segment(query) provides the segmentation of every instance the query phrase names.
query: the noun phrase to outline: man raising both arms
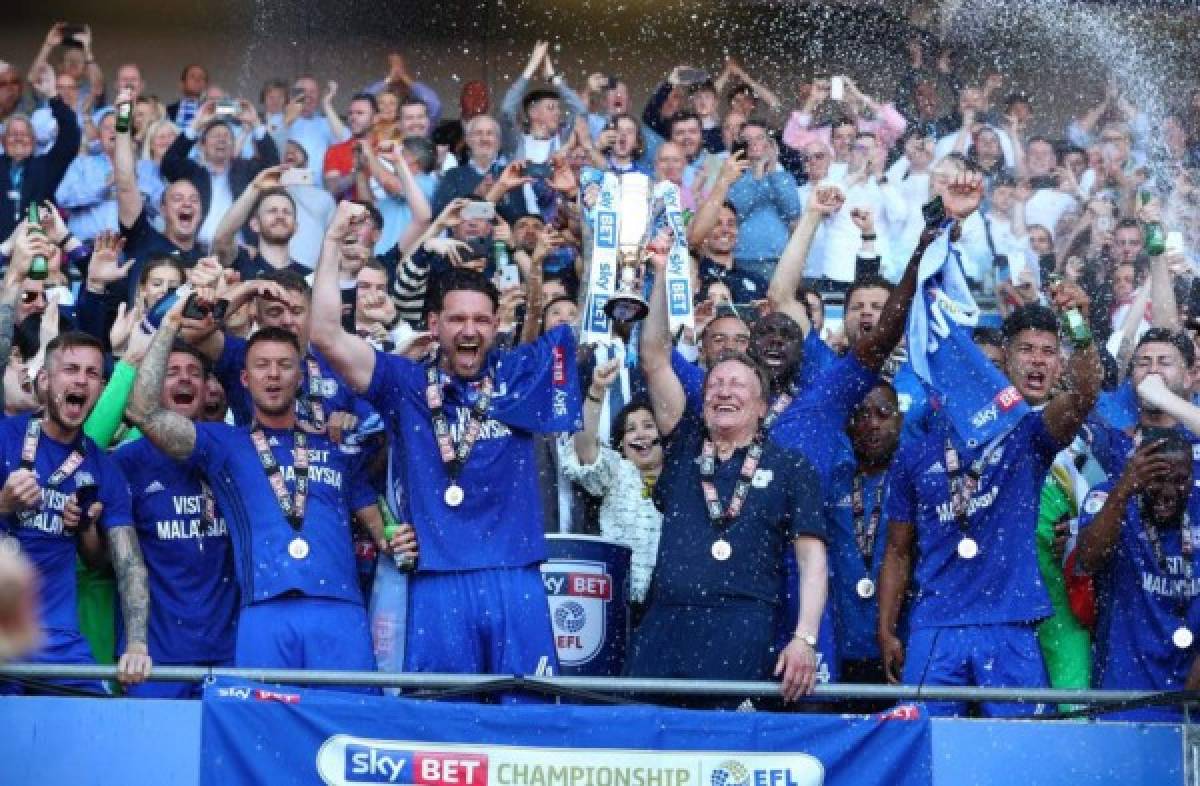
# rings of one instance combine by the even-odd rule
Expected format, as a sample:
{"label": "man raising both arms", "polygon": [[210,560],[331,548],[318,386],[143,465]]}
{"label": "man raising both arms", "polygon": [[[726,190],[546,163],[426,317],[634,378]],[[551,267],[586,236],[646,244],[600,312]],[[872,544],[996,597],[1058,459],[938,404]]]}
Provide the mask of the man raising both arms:
{"label": "man raising both arms", "polygon": [[[441,350],[433,362],[419,363],[373,350],[363,338],[346,333],[341,324],[337,266],[340,238],[367,217],[363,206],[342,202],[327,233],[314,280],[311,341],[347,382],[382,414],[390,433],[391,503],[410,512],[424,552],[411,588],[406,671],[550,674],[556,661],[546,597],[537,565],[546,558],[533,432],[578,431],[580,407],[573,335],[568,325],[555,328],[534,342],[505,353],[492,351],[497,330],[498,291],[483,275],[459,268],[444,274],[433,296],[428,325]],[[394,499],[401,482],[407,499]]]}

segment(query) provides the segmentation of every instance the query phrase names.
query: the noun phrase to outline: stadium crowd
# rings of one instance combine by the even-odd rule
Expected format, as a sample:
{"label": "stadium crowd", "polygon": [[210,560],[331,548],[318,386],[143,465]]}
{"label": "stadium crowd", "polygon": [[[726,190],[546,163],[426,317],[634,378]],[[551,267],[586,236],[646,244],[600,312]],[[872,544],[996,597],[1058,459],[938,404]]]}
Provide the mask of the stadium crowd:
{"label": "stadium crowd", "polygon": [[[632,676],[780,680],[784,699],[798,699],[820,682],[1171,690],[1197,686],[1200,390],[1195,341],[1200,321],[1200,91],[1176,107],[1140,107],[1114,82],[1057,135],[1033,135],[1040,109],[999,71],[961,68],[952,49],[914,37],[894,97],[866,95],[850,74],[813,72],[784,99],[729,58],[716,73],[680,64],[641,103],[618,74],[596,71],[574,86],[543,41],[498,100],[481,81],[464,82],[457,103],[416,79],[401,52],[389,54],[383,79],[353,92],[318,74],[268,80],[257,96],[233,96],[211,81],[203,63],[183,67],[177,96],[149,95],[136,62],[101,70],[87,26],[55,24],[28,70],[0,62],[0,367],[0,529],[38,571],[40,641],[27,660],[46,663],[115,662],[130,696],[190,697],[197,686],[145,680],[156,664],[375,670],[368,602],[377,565],[409,568],[404,670],[552,675],[558,665],[542,577],[546,533],[599,534],[631,549],[631,641],[624,671]],[[686,237],[652,236],[634,268],[648,314],[590,340],[594,250],[604,243],[594,201],[608,174],[641,174],[677,196]],[[685,324],[668,298],[673,243],[687,245]],[[955,302],[986,305],[957,344],[937,314],[958,318]],[[984,704],[984,714],[1030,715],[1045,707]],[[936,357],[958,352],[952,385]],[[979,394],[986,405],[963,416],[957,402]],[[951,703],[930,706],[939,715],[969,711]],[[12,681],[7,692],[52,688]],[[102,691],[97,682],[53,686]]]}

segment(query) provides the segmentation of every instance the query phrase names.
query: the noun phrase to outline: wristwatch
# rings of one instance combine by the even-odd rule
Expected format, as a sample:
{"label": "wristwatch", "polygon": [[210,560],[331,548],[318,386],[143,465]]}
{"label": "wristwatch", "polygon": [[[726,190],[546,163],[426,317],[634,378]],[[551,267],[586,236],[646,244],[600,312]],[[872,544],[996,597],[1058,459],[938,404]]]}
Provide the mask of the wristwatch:
{"label": "wristwatch", "polygon": [[815,651],[817,640],[816,636],[810,633],[802,631],[796,631],[793,637],[802,641]]}

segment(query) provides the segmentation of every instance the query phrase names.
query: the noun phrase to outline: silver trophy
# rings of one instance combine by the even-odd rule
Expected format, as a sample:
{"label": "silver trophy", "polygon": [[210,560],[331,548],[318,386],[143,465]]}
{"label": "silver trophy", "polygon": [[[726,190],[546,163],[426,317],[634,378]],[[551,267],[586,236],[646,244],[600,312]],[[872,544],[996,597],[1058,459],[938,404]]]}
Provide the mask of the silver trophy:
{"label": "silver trophy", "polygon": [[650,211],[650,178],[642,173],[628,173],[620,176],[620,187],[616,293],[604,304],[604,311],[613,321],[624,323],[640,321],[648,315],[649,307],[642,295],[642,274],[644,250]]}

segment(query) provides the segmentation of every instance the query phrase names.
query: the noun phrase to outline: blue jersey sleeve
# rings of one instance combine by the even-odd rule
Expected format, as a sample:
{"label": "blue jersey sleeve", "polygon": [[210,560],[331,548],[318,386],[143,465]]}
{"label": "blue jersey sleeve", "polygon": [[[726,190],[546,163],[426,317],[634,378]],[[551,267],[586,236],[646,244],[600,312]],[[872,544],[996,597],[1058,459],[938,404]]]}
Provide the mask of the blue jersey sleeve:
{"label": "blue jersey sleeve", "polygon": [[349,477],[345,492],[346,500],[349,511],[353,513],[376,502],[379,494],[370,481],[370,475],[363,457],[359,455],[353,459],[347,469]]}
{"label": "blue jersey sleeve", "polygon": [[847,354],[823,370],[815,379],[808,395],[804,396],[817,410],[829,412],[843,428],[853,411],[879,381],[879,374],[863,365],[853,351]]}
{"label": "blue jersey sleeve", "polygon": [[422,366],[404,357],[376,350],[375,355],[375,362],[371,380],[363,397],[377,410],[382,414],[397,414],[406,396],[412,395],[421,389],[422,382],[421,377]]}
{"label": "blue jersey sleeve", "polygon": [[1114,485],[1112,482],[1104,482],[1092,488],[1085,497],[1079,511],[1078,523],[1081,531],[1091,524],[1104,505]]}
{"label": "blue jersey sleeve", "polygon": [[104,505],[99,521],[100,526],[107,530],[115,527],[132,525],[133,521],[131,492],[126,476],[115,459],[110,456],[101,454],[98,463],[100,475],[99,482],[99,499]]}
{"label": "blue jersey sleeve", "polygon": [[884,508],[886,522],[903,522],[915,525],[917,521],[917,507],[916,490],[911,473],[912,457],[909,451],[902,447],[892,464],[887,476]]}
{"label": "blue jersey sleeve", "polygon": [[676,375],[684,391],[686,408],[689,412],[698,413],[703,412],[703,390],[705,374],[704,370],[697,365],[686,360],[683,355],[676,350],[672,350],[671,357],[672,369]]}
{"label": "blue jersey sleeve", "polygon": [[237,429],[222,423],[195,423],[195,445],[191,454],[187,459],[185,463],[189,466],[202,472],[207,473],[214,467],[223,462],[228,448]]}
{"label": "blue jersey sleeve", "polygon": [[579,431],[582,427],[580,387],[575,353],[576,345],[573,331],[564,324],[547,333],[532,344],[523,345],[501,356],[495,366],[496,393],[491,408],[492,417],[511,426],[532,432],[553,433]]}

